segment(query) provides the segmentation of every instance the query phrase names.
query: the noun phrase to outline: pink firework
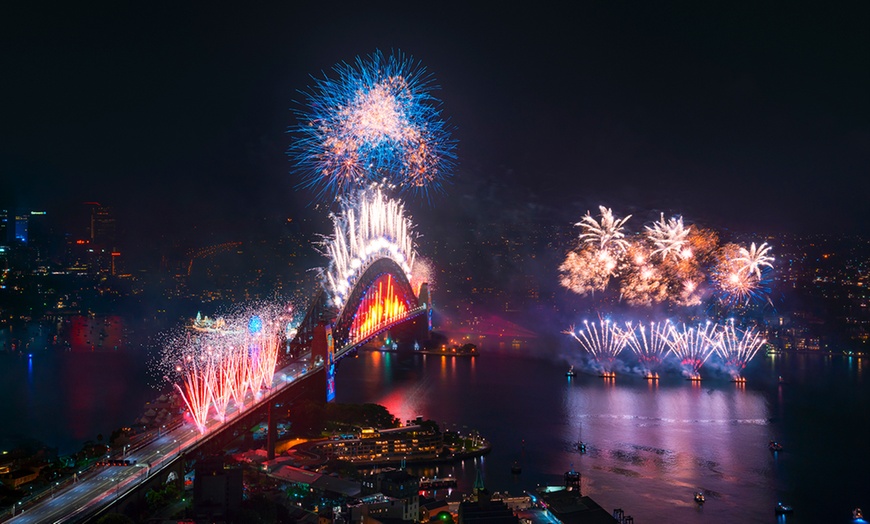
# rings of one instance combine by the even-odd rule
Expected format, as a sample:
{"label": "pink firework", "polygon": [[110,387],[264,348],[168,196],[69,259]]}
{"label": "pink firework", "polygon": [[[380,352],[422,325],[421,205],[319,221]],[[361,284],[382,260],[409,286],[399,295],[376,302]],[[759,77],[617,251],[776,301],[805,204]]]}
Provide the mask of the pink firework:
{"label": "pink firework", "polygon": [[651,322],[647,325],[641,324],[633,326],[631,322],[626,322],[626,341],[628,345],[637,356],[646,376],[653,376],[663,360],[671,349],[672,343],[671,339],[672,325],[668,320],[663,322]]}
{"label": "pink firework", "polygon": [[684,323],[681,327],[671,326],[671,332],[672,350],[679,360],[689,378],[695,380],[700,379],[700,369],[713,353],[716,347],[713,338],[717,325],[708,321],[695,327],[687,327]]}
{"label": "pink firework", "polygon": [[750,360],[755,356],[758,351],[766,342],[752,327],[742,331],[735,328],[734,320],[730,319],[718,333],[715,339],[717,351],[735,380],[742,380],[741,374]]}

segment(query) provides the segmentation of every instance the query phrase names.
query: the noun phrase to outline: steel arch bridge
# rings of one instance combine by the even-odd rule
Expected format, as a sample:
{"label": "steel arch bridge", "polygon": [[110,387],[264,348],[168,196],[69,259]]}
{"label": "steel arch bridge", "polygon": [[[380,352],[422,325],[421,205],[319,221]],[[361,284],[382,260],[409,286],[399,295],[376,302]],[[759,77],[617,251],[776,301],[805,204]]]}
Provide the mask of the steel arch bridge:
{"label": "steel arch bridge", "polygon": [[326,357],[314,341],[318,333],[318,328],[329,328],[331,340],[333,361],[337,361],[383,333],[400,325],[414,321],[411,332],[418,337],[414,340],[421,343],[429,337],[431,307],[427,283],[422,284],[416,294],[402,268],[390,257],[381,257],[369,264],[356,280],[342,307],[336,308],[329,305],[327,294],[323,288],[316,295],[290,346],[312,347],[313,358],[320,353],[326,362]]}

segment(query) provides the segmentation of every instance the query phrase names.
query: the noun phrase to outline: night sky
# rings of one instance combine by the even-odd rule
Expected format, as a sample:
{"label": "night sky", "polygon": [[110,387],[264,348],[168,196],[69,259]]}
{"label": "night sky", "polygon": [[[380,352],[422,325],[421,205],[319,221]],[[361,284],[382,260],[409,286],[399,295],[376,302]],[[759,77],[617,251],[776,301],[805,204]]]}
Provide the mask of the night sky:
{"label": "night sky", "polygon": [[288,1],[266,7],[136,3],[31,3],[4,9],[0,21],[0,182],[0,206],[59,209],[88,199],[117,207],[131,234],[170,237],[190,228],[217,229],[239,236],[265,216],[323,215],[306,202],[313,195],[294,189],[299,182],[286,155],[301,93],[340,62],[396,48],[422,62],[437,81],[444,114],[455,128],[459,164],[452,184],[430,204],[409,201],[409,207],[426,217],[473,201],[497,221],[499,210],[525,209],[529,201],[561,213],[556,220],[575,221],[602,202],[620,213],[656,219],[659,211],[683,214],[686,219],[741,231],[870,233],[870,11],[870,2],[809,6],[805,3],[747,4],[696,2],[583,2],[581,7],[557,8],[538,3],[480,8],[436,2],[416,4],[321,3],[305,8]]}

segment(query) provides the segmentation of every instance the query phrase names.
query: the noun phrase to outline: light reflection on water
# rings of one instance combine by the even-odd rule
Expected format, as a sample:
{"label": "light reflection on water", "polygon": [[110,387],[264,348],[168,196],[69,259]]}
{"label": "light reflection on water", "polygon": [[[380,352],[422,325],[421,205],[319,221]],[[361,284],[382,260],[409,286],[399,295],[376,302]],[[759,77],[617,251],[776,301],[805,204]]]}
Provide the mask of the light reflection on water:
{"label": "light reflection on water", "polygon": [[[724,377],[695,382],[670,375],[655,382],[623,374],[611,380],[583,374],[567,379],[562,364],[507,354],[483,354],[475,359],[394,354],[389,373],[377,357],[364,352],[354,362],[341,369],[337,378],[339,402],[380,402],[404,421],[420,415],[461,431],[478,430],[493,442],[493,450],[484,460],[411,469],[425,476],[454,474],[459,480],[459,492],[469,492],[479,466],[489,490],[519,493],[540,484],[558,484],[573,465],[583,476],[582,489],[609,510],[619,506],[640,522],[768,522],[775,520],[773,509],[778,499],[796,506],[796,512],[787,522],[813,522],[827,514],[822,500],[810,505],[803,491],[838,490],[829,483],[822,487],[812,471],[819,454],[803,456],[800,450],[832,429],[828,420],[809,420],[805,403],[818,403],[819,387],[833,387],[830,394],[849,395],[842,388],[856,385],[866,390],[856,361],[851,371],[841,357],[780,355],[777,359],[757,358],[747,372],[748,384],[733,383]],[[773,455],[766,444],[773,438],[785,443],[786,451]],[[707,503],[699,509],[691,497],[698,489],[707,492]],[[510,475],[510,465],[516,460],[522,464],[522,474]],[[575,449],[579,439],[587,443],[587,453],[582,455]],[[833,416],[823,408],[815,417]]]}

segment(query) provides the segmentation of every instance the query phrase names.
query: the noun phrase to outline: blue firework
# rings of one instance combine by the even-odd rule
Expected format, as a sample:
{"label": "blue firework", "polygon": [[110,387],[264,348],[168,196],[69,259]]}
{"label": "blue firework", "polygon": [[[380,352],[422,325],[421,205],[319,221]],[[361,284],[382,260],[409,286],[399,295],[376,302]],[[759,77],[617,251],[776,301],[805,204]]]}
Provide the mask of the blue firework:
{"label": "blue firework", "polygon": [[298,122],[291,130],[295,137],[289,152],[301,177],[300,186],[311,189],[321,198],[334,197],[373,183],[384,183],[397,189],[399,193],[415,193],[428,197],[430,190],[439,190],[455,166],[455,140],[451,138],[450,129],[441,115],[440,102],[431,93],[435,88],[432,77],[419,63],[399,52],[388,57],[377,51],[366,58],[358,57],[352,64],[342,63],[333,67],[334,77],[315,78],[313,87],[303,94],[307,97],[303,108],[295,111]]}

